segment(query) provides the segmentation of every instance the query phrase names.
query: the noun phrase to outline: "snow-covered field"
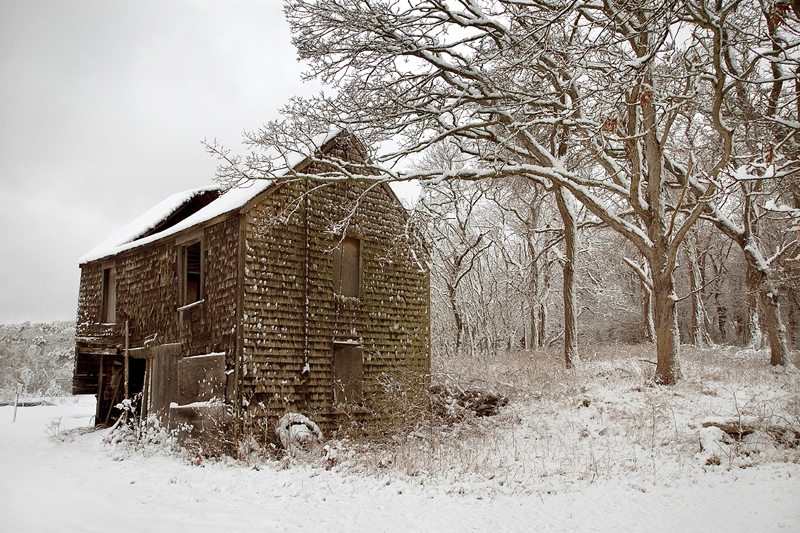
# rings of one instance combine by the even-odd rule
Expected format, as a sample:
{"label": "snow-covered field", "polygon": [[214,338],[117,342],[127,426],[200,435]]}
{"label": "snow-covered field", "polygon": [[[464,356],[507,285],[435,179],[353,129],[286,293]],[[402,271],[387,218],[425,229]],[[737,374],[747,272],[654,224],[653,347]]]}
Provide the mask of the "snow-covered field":
{"label": "snow-covered field", "polygon": [[[496,417],[473,420],[446,429],[420,428],[419,433],[395,444],[366,450],[348,441],[336,441],[340,462],[327,471],[324,461],[206,460],[195,466],[188,456],[157,451],[134,452],[123,446],[103,443],[110,431],[69,431],[89,425],[94,410],[93,397],[65,398],[55,405],[20,408],[12,424],[13,407],[0,407],[0,531],[498,531],[613,531],[726,532],[800,531],[800,456],[796,447],[784,446],[759,431],[739,442],[702,427],[702,419],[742,417],[760,426],[794,421],[799,379],[796,373],[776,372],[762,364],[763,353],[697,353],[686,363],[687,379],[673,388],[643,386],[647,363],[631,357],[589,356],[580,370],[568,375],[549,366],[553,382],[534,386],[544,370],[526,377],[518,369],[501,382],[511,393],[511,403]],[[511,369],[494,360],[472,371],[498,378]]]}

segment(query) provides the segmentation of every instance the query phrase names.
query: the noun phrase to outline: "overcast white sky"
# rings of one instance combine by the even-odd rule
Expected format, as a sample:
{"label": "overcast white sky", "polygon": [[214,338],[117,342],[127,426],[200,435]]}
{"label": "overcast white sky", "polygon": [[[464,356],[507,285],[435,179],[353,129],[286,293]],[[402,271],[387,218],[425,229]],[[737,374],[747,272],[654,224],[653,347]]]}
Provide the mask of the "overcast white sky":
{"label": "overcast white sky", "polygon": [[172,193],[211,183],[217,163],[201,146],[203,138],[216,138],[229,147],[240,147],[241,134],[279,116],[277,112],[292,95],[309,95],[320,91],[320,86],[299,81],[302,68],[297,62],[280,0],[113,0],[0,0],[0,311],[0,323],[75,319],[79,278],[78,258],[130,221]]}

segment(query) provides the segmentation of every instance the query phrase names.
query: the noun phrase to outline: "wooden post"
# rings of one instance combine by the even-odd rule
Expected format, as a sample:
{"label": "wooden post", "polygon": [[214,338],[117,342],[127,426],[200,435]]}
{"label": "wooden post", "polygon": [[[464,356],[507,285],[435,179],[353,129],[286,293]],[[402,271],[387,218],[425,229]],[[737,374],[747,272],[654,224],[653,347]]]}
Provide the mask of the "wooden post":
{"label": "wooden post", "polygon": [[97,405],[96,409],[95,420],[95,425],[99,425],[99,422],[101,414],[101,408],[103,388],[104,370],[104,356],[101,352],[100,357],[98,375]]}
{"label": "wooden post", "polygon": [[125,322],[125,334],[124,371],[124,399],[130,399],[129,390],[129,322],[127,319]]}
{"label": "wooden post", "polygon": [[141,406],[141,419],[146,420],[150,410],[150,400],[152,392],[152,357],[145,359],[145,373],[143,389],[143,394]]}
{"label": "wooden post", "polygon": [[18,404],[19,404],[19,397],[21,393],[23,390],[23,385],[22,383],[18,383],[16,387],[16,396],[14,406],[14,413],[12,422],[15,422],[16,420]]}

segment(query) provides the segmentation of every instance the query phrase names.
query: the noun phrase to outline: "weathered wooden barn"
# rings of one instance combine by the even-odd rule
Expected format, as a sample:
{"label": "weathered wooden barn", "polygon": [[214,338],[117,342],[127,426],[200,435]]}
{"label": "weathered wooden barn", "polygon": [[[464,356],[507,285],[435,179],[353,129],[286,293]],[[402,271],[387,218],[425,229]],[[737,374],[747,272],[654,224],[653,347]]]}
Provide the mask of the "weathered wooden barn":
{"label": "weathered wooden barn", "polygon": [[[426,371],[429,367],[429,276],[402,235],[409,214],[389,187],[354,181],[327,183],[299,180],[258,181],[224,191],[215,185],[171,196],[82,258],[77,323],[77,341],[73,393],[98,395],[97,424],[107,423],[117,415],[114,406],[124,398],[142,392],[144,412],[169,414],[199,402],[221,401],[241,424],[296,411],[307,415],[327,431],[365,410],[365,403],[379,391],[378,375],[395,371]],[[363,162],[364,148],[348,131],[317,138],[318,152]],[[307,156],[290,169],[310,175],[320,171]]]}

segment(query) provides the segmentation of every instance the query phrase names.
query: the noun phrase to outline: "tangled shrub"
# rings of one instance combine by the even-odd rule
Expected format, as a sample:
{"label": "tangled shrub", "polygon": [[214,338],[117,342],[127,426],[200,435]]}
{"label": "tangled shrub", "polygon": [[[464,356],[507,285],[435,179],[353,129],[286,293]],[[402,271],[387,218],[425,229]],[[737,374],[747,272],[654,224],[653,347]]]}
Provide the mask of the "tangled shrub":
{"label": "tangled shrub", "polygon": [[485,384],[466,383],[449,374],[440,373],[396,372],[380,374],[376,379],[376,388],[379,392],[373,395],[365,407],[367,411],[365,421],[357,426],[360,433],[376,441],[383,437],[394,439],[404,435],[410,435],[423,428],[442,427],[483,417],[496,415],[509,401],[508,397]]}
{"label": "tangled shrub", "polygon": [[177,437],[177,431],[168,429],[157,416],[151,415],[144,419],[138,416],[137,403],[142,398],[140,393],[132,399],[127,399],[116,406],[123,412],[103,442],[110,448],[112,456],[117,460],[121,460],[136,454],[140,454],[148,456],[158,454],[173,455],[181,450]]}

